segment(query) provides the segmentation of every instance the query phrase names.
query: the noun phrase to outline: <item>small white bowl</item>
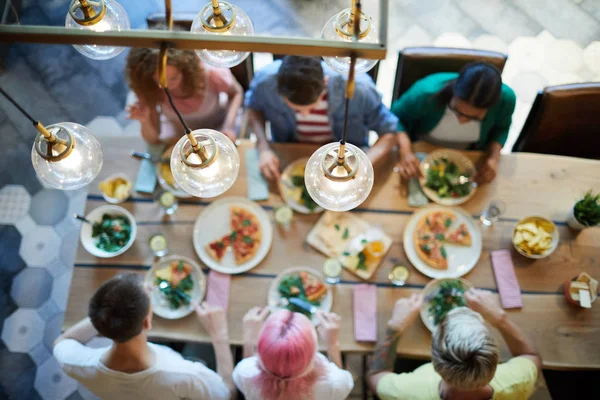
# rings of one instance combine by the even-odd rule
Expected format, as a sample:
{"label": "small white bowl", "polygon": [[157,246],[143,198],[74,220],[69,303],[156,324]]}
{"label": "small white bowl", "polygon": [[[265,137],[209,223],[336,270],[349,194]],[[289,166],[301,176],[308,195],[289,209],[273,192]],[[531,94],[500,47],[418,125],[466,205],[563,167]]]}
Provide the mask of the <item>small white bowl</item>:
{"label": "small white bowl", "polygon": [[129,219],[131,226],[131,232],[129,242],[122,248],[115,252],[107,252],[96,247],[96,243],[97,239],[92,237],[92,225],[84,222],[83,221],[80,233],[80,239],[83,246],[89,253],[97,257],[104,258],[111,258],[122,254],[130,248],[135,240],[137,231],[137,226],[133,215],[128,211],[120,206],[110,205],[104,205],[93,210],[85,217],[92,223],[101,221],[103,214],[109,214],[113,216],[123,216]]}
{"label": "small white bowl", "polygon": [[557,228],[555,224],[550,220],[546,218],[538,216],[533,216],[529,217],[525,217],[516,223],[511,237],[511,242],[516,232],[516,227],[521,224],[528,222],[533,222],[540,221],[545,223],[553,227],[552,232],[549,232],[551,236],[551,247],[543,253],[539,254],[529,254],[522,250],[513,242],[513,246],[516,250],[518,252],[525,257],[532,259],[541,259],[547,257],[555,251],[558,246],[559,242],[559,233]]}
{"label": "small white bowl", "polygon": [[100,190],[103,197],[106,202],[113,204],[119,204],[125,202],[131,195],[133,187],[132,182],[128,177],[127,175],[121,173],[117,173],[117,174],[112,175],[103,180],[102,182],[109,181],[113,180],[117,178],[120,178],[128,182],[130,187],[129,188],[127,197],[121,200],[113,197],[111,197],[106,194],[101,190]]}

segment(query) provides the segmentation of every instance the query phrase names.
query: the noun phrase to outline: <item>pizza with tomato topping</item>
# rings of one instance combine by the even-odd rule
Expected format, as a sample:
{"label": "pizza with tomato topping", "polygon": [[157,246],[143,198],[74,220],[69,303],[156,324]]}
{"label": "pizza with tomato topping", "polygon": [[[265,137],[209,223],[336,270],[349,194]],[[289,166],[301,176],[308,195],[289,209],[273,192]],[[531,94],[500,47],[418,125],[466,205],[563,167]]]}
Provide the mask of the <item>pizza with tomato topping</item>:
{"label": "pizza with tomato topping", "polygon": [[454,212],[443,210],[437,210],[426,214],[419,221],[414,232],[414,240],[416,253],[426,264],[434,268],[441,269],[448,269],[448,250],[445,244],[456,244],[471,245],[471,236],[465,224],[461,224],[457,230],[453,231],[449,230],[456,219]]}
{"label": "pizza with tomato topping", "polygon": [[207,244],[205,247],[207,253],[216,261],[221,262],[224,256],[230,248],[233,252],[236,264],[240,265],[252,259],[255,255],[260,247],[262,236],[261,226],[256,216],[250,211],[241,207],[230,207],[230,226],[231,232],[219,239]]}
{"label": "pizza with tomato topping", "polygon": [[459,245],[468,246],[472,246],[472,238],[470,233],[465,223],[462,223],[456,230],[448,235],[447,239],[448,243]]}

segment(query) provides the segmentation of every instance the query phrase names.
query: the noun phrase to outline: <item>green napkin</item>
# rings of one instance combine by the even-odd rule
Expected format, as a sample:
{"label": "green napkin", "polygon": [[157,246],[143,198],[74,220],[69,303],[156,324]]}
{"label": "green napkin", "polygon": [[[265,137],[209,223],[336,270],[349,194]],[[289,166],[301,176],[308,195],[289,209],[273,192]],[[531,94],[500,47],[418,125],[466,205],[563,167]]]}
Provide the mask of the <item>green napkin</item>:
{"label": "green napkin", "polygon": [[[140,160],[140,165],[134,187],[135,192],[149,193],[151,194],[154,192],[157,182],[156,164],[146,159]],[[148,145],[146,150],[153,158],[157,158],[161,156],[164,150],[165,146],[164,144],[157,144],[155,145]]]}
{"label": "green napkin", "polygon": [[[419,182],[417,178],[410,178],[408,182],[408,202],[409,206],[414,207],[422,207],[428,204],[429,200],[422,190]],[[421,161],[425,158],[427,154],[422,152],[418,152],[414,155]]]}
{"label": "green napkin", "polygon": [[262,175],[259,166],[258,153],[257,149],[253,148],[245,150],[245,162],[246,166],[248,198],[256,201],[267,200],[269,196],[269,189],[268,184]]}

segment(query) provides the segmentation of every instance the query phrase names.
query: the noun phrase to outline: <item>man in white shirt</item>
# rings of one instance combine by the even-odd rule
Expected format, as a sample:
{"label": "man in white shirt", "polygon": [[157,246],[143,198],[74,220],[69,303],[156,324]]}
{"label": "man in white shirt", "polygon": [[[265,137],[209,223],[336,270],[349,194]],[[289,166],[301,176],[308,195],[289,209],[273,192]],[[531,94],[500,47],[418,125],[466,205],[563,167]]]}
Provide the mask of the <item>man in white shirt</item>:
{"label": "man in white shirt", "polygon": [[[89,317],[79,322],[58,337],[54,345],[54,355],[67,374],[80,382],[100,398],[113,400],[130,399],[213,399],[224,400],[232,398],[236,390],[232,379],[233,361],[228,342],[228,333],[226,317],[222,309],[203,304],[196,309],[198,317],[213,341],[217,364],[217,373],[198,363],[183,359],[181,355],[167,347],[147,342],[147,332],[151,329],[152,309],[150,299],[138,275],[131,273],[119,275],[104,283],[92,297],[89,307]],[[113,340],[112,346],[104,348],[91,348],[83,345],[98,334]]]}

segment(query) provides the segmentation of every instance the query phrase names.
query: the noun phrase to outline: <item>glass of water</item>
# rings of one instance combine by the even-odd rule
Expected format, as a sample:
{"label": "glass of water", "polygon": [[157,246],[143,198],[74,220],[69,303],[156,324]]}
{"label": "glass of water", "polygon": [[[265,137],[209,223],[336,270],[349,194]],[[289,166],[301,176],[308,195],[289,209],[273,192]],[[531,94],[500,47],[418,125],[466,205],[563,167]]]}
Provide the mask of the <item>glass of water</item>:
{"label": "glass of water", "polygon": [[176,211],[178,207],[178,202],[176,197],[171,192],[167,191],[159,191],[154,199],[159,203],[160,207],[164,214],[169,215],[173,215]]}
{"label": "glass of water", "polygon": [[480,220],[484,226],[488,227],[499,220],[500,217],[505,211],[506,206],[504,202],[500,200],[493,200],[489,205],[482,213],[480,216]]}
{"label": "glass of water", "polygon": [[156,233],[150,237],[149,241],[149,245],[153,253],[157,257],[162,257],[168,253],[167,244],[167,240],[165,236],[161,233]]}
{"label": "glass of water", "polygon": [[336,259],[330,258],[325,261],[323,267],[323,273],[325,277],[325,281],[330,284],[336,284],[340,281],[340,277],[342,272],[342,265],[340,261]]}

